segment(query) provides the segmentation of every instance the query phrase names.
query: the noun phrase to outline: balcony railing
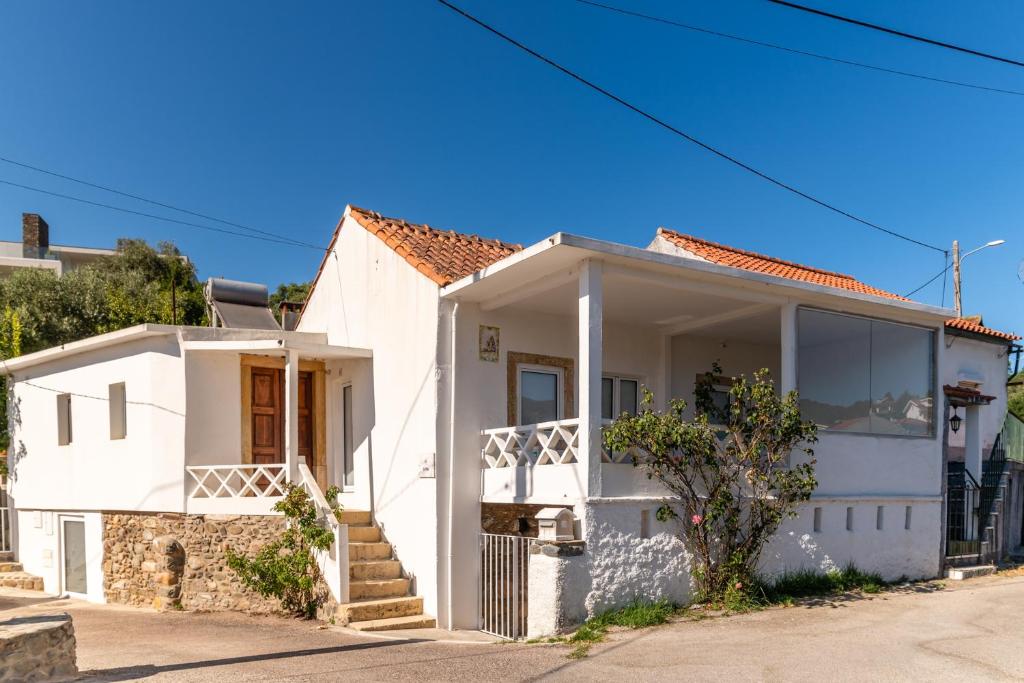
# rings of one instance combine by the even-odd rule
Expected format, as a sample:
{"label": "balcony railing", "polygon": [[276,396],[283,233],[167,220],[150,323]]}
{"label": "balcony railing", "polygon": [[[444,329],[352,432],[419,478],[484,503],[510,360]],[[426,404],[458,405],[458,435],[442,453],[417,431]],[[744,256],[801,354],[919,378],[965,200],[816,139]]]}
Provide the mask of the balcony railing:
{"label": "balcony railing", "polygon": [[[554,466],[579,463],[579,417],[562,420],[526,425],[495,428],[481,431],[484,443],[481,453],[484,469],[496,469],[510,467]],[[602,446],[602,463],[631,463],[631,454],[627,452],[609,452]],[[603,425],[610,425],[612,421],[603,419]]]}
{"label": "balcony railing", "polygon": [[186,466],[187,511],[191,513],[270,514],[273,504],[285,495],[286,468],[285,464],[247,464],[241,465]]}

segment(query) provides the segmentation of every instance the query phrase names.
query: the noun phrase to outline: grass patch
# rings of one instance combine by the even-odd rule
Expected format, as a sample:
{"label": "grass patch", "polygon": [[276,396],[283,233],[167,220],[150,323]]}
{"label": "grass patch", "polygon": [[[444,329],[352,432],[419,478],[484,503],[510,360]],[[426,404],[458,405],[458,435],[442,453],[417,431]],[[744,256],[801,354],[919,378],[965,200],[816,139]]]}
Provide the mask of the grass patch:
{"label": "grass patch", "polygon": [[611,626],[636,629],[663,624],[676,612],[676,606],[666,600],[653,602],[637,600],[625,607],[605,612],[585,622],[565,641],[574,646],[568,657],[575,659],[585,657],[592,645],[604,639]]}
{"label": "grass patch", "polygon": [[863,572],[851,564],[842,569],[834,569],[824,573],[805,569],[782,574],[770,581],[761,584],[754,592],[763,595],[763,601],[767,604],[790,604],[796,599],[811,597],[833,595],[858,590],[871,594],[879,593],[890,584],[877,573]]}

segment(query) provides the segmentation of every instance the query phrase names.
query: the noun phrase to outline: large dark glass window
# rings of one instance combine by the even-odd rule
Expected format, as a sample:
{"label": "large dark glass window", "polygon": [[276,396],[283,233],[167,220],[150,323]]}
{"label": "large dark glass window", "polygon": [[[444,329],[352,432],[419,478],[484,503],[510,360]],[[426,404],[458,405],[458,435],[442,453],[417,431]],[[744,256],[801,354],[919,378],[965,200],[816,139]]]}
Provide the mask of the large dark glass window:
{"label": "large dark glass window", "polygon": [[805,418],[813,420],[824,430],[882,435],[931,436],[934,432],[934,332],[927,329],[859,317],[802,309],[799,313],[799,341],[798,378],[802,412]]}

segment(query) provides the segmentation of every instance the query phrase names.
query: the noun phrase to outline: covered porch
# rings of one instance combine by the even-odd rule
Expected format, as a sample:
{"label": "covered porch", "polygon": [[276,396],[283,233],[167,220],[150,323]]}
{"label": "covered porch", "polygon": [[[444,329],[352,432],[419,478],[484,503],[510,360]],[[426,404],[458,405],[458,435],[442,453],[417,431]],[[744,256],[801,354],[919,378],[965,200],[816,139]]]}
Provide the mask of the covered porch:
{"label": "covered porch", "polygon": [[[711,281],[656,264],[636,264],[623,259],[577,258],[521,287],[501,286],[499,273],[466,288],[460,299],[459,323],[479,330],[481,350],[490,336],[498,338],[496,360],[466,364],[474,386],[480,387],[477,435],[482,503],[569,504],[593,498],[658,497],[665,491],[632,465],[630,455],[603,449],[600,431],[618,415],[639,411],[645,389],[653,392],[655,408],[664,409],[671,398],[683,398],[692,407],[696,380],[718,363],[722,370],[716,389],[725,401],[733,379],[767,367],[781,392],[796,388],[796,302],[762,287],[745,288],[732,283]],[[506,391],[494,391],[504,383]]]}
{"label": "covered porch", "polygon": [[264,332],[219,329],[193,332],[182,343],[186,382],[185,512],[192,514],[272,514],[272,506],[284,496],[286,483],[295,482],[318,494],[335,484],[343,486],[351,475],[351,420],[345,422],[353,400],[332,379],[338,376],[341,362],[369,362],[371,351],[326,344],[326,335],[294,332]]}

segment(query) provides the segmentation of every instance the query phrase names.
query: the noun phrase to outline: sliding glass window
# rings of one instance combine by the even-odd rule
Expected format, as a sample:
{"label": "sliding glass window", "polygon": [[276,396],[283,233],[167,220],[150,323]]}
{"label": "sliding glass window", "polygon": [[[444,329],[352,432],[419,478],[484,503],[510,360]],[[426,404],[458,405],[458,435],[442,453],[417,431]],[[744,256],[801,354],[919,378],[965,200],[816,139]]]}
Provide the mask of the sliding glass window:
{"label": "sliding glass window", "polygon": [[879,435],[928,437],[934,435],[934,330],[866,318],[800,308],[798,322],[798,380],[803,417],[817,423],[822,430]]}

